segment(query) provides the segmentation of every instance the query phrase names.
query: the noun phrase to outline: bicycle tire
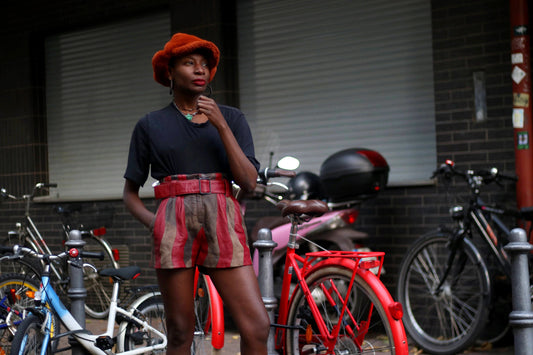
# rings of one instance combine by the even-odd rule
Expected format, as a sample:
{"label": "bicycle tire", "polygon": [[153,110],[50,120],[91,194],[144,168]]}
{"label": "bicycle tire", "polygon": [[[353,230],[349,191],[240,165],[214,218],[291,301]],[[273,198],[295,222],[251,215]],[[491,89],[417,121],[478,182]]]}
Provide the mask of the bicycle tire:
{"label": "bicycle tire", "polygon": [[407,332],[415,343],[429,353],[440,355],[456,354],[470,346],[476,339],[486,324],[490,302],[490,283],[488,271],[481,256],[475,247],[468,239],[464,239],[455,259],[454,266],[444,285],[444,292],[438,295],[434,291],[440,281],[446,267],[449,254],[449,244],[453,234],[449,232],[437,230],[422,236],[410,247],[401,264],[398,282],[398,300],[404,305],[404,325]]}
{"label": "bicycle tire", "polygon": [[[37,315],[29,314],[19,326],[12,343],[11,355],[31,355],[40,354],[44,340],[44,335],[41,331],[42,325],[41,319]],[[51,345],[51,340],[46,348],[46,354],[52,354]]]}
{"label": "bicycle tire", "polygon": [[[86,288],[87,294],[85,301],[85,310],[87,315],[93,318],[102,319],[108,316],[113,286],[113,282],[107,278],[101,276],[90,267],[84,267],[84,287]],[[82,250],[93,252],[103,252],[104,256],[104,260],[90,259],[89,262],[98,270],[109,268],[119,268],[114,259],[112,252],[104,243],[103,241],[92,236],[84,238],[85,244]]]}
{"label": "bicycle tire", "polygon": [[[404,341],[405,351],[396,351],[394,344],[402,339],[394,340],[395,334],[389,322],[388,312],[370,285],[359,275],[359,274],[355,276],[349,302],[349,308],[358,324],[367,324],[367,328],[362,342],[364,329],[356,336],[349,336],[350,328],[357,332],[352,320],[345,314],[342,321],[344,325],[340,330],[335,347],[335,354],[341,353],[362,354],[388,353],[392,354],[407,353],[407,343]],[[298,286],[290,303],[287,321],[288,328],[285,341],[287,354],[314,353],[321,353],[326,350],[323,346],[312,314],[302,289]],[[341,293],[343,298],[348,299],[345,293],[353,273],[353,269],[337,265],[320,268],[304,277],[329,331],[338,321],[338,310],[328,305],[323,292],[320,288],[322,284],[329,290],[331,279]],[[341,304],[340,297],[333,293],[329,295]],[[370,323],[366,322],[371,312],[372,319]]]}
{"label": "bicycle tire", "polygon": [[[164,334],[166,334],[166,321],[164,307],[161,296],[159,295],[154,295],[136,307],[135,315],[144,320],[153,327],[157,329]],[[119,349],[124,349],[124,351],[133,350],[138,347],[144,347],[156,344],[159,339],[154,337],[148,332],[143,331],[139,325],[134,322],[128,322],[125,328],[124,336],[118,339],[123,339],[124,343],[122,344],[118,344]],[[164,349],[159,353],[165,353]]]}

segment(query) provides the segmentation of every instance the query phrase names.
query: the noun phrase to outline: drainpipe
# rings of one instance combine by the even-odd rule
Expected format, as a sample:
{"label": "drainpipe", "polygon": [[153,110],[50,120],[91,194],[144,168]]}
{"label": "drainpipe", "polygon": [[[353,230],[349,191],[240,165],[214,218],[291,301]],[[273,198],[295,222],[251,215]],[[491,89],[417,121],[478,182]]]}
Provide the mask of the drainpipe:
{"label": "drainpipe", "polygon": [[[519,179],[516,186],[517,204],[518,208],[533,206],[533,170],[532,121],[531,95],[530,42],[528,14],[528,4],[527,0],[510,0],[511,44],[512,79],[513,101],[513,114],[512,118],[514,130],[515,157],[516,173]],[[529,230],[529,226],[524,226],[526,230]]]}

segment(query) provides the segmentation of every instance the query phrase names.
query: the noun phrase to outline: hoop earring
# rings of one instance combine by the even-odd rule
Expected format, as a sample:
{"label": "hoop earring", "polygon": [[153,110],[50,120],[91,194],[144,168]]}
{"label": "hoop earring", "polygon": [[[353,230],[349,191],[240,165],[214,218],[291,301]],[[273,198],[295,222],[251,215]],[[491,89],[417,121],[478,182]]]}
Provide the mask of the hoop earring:
{"label": "hoop earring", "polygon": [[170,81],[169,95],[173,95],[173,88],[174,86],[173,81],[171,78]]}
{"label": "hoop earring", "polygon": [[204,96],[211,97],[213,92],[213,91],[210,85],[207,85],[206,90],[205,92],[204,90]]}

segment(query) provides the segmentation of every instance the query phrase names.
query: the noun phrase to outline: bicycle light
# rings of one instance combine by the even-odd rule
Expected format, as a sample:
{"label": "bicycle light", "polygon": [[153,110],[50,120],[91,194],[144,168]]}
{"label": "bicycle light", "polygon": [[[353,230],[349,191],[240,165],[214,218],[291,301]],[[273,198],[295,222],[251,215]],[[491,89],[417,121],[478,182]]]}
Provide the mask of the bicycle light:
{"label": "bicycle light", "polygon": [[114,261],[118,262],[120,259],[120,254],[118,249],[112,249],[112,252]]}
{"label": "bicycle light", "polygon": [[452,206],[449,211],[451,216],[453,220],[460,220],[464,219],[464,210],[463,206],[459,205],[454,205],[456,206]]}
{"label": "bicycle light", "polygon": [[106,232],[107,232],[105,227],[102,227],[94,229],[90,232],[92,232],[94,236],[102,236],[106,234]]}
{"label": "bicycle light", "polygon": [[388,306],[391,316],[396,320],[401,320],[403,316],[403,307],[401,303],[399,302],[393,302]]}

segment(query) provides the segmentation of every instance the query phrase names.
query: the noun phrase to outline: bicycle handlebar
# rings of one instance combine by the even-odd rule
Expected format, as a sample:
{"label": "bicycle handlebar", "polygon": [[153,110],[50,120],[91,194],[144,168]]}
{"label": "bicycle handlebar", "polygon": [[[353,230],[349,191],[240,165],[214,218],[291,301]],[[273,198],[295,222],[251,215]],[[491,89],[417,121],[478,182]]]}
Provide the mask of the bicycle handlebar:
{"label": "bicycle handlebar", "polygon": [[446,162],[440,166],[437,170],[433,172],[432,179],[438,176],[442,176],[445,180],[451,180],[455,176],[460,176],[472,185],[472,184],[478,186],[482,183],[488,184],[495,181],[498,185],[503,180],[507,180],[515,182],[519,179],[515,176],[504,174],[498,171],[498,169],[494,167],[488,170],[484,169],[461,171],[455,168],[455,163],[450,160],[446,160]]}
{"label": "bicycle handlebar", "polygon": [[263,182],[267,182],[270,178],[277,177],[287,177],[291,178],[296,176],[296,172],[294,171],[285,170],[281,169],[276,169],[267,168],[260,170],[258,174],[261,181]]}
{"label": "bicycle handlebar", "polygon": [[55,183],[37,183],[34,187],[32,193],[29,195],[24,195],[19,197],[9,194],[5,188],[1,188],[0,191],[0,195],[2,199],[22,200],[26,200],[27,199],[32,200],[36,192],[37,191],[41,189],[48,188],[57,188],[59,184]]}
{"label": "bicycle handlebar", "polygon": [[50,261],[62,259],[69,257],[75,257],[79,256],[87,258],[92,258],[102,260],[104,260],[105,256],[103,252],[93,252],[85,251],[74,248],[68,250],[55,255],[53,254],[44,254],[36,252],[32,249],[18,245],[11,246],[0,246],[0,254],[14,253],[11,257],[16,258],[24,256],[28,256],[36,258],[42,260],[50,260]]}

